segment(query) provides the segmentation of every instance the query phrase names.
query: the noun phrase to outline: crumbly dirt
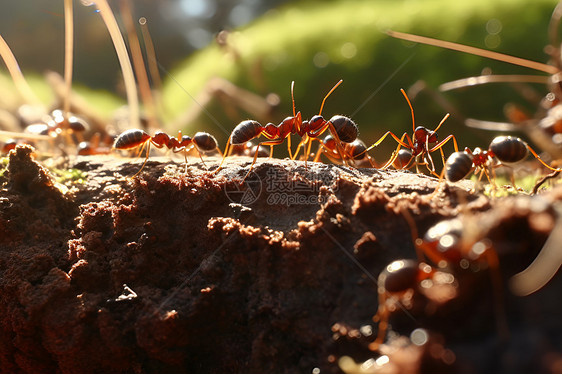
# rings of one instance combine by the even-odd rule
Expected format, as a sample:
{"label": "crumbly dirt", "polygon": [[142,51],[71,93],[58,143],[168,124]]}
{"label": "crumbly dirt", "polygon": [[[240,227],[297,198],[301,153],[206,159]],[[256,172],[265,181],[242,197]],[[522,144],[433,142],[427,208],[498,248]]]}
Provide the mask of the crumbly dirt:
{"label": "crumbly dirt", "polygon": [[[242,185],[251,158],[229,157],[220,173],[212,173],[220,160],[190,158],[189,165],[164,158],[151,158],[138,176],[131,178],[139,169],[142,161],[100,155],[70,159],[67,166],[88,174],[85,179],[61,184],[33,158],[31,147],[19,146],[9,154],[9,163],[0,181],[0,373],[38,373],[338,373],[345,372],[400,373],[551,373],[562,367],[562,324],[560,317],[559,276],[534,294],[524,297],[512,295],[507,284],[511,276],[526,268],[539,252],[558,221],[556,208],[562,198],[562,189],[556,188],[533,197],[523,194],[491,199],[470,191],[471,183],[447,185],[431,177],[408,172],[384,171],[275,159],[259,161]],[[489,265],[480,263],[457,276],[458,296],[444,304],[431,303],[429,298],[417,299],[410,310],[393,313],[387,343],[374,352],[367,347],[377,336],[377,276],[392,260],[417,257],[414,240],[438,222],[459,216],[463,221],[463,241],[476,243],[484,238],[498,254],[503,292],[494,292]],[[423,327],[430,338],[415,345],[409,338],[411,332]],[[498,320],[506,320],[509,331],[498,331]],[[505,311],[499,318],[496,305]]]}

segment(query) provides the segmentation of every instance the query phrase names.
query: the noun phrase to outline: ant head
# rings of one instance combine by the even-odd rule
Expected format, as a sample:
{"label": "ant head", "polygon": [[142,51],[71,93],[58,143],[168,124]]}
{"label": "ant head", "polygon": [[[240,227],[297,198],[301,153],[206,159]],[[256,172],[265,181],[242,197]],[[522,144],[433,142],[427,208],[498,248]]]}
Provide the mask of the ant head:
{"label": "ant head", "polygon": [[[309,126],[315,128],[322,126],[320,125],[325,122],[325,119],[320,115],[314,115],[308,122]],[[306,120],[303,124],[307,122]]]}
{"label": "ant head", "polygon": [[415,128],[414,133],[414,137],[417,142],[422,143],[437,143],[438,141],[438,134],[434,131],[428,129],[422,126],[419,126]]}
{"label": "ant head", "polygon": [[167,144],[170,138],[167,134],[161,131],[157,131],[152,138],[152,142],[159,145],[163,145]]}
{"label": "ant head", "polygon": [[190,145],[193,141],[191,137],[187,135],[183,135],[181,138],[180,143],[179,141],[178,147],[186,147]]}

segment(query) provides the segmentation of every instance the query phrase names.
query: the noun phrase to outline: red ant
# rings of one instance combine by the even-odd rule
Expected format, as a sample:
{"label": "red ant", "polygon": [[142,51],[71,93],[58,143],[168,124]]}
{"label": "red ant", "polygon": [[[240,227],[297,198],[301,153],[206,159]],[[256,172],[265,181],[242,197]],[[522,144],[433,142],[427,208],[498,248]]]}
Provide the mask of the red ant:
{"label": "red ant", "polygon": [[260,146],[259,147],[252,142],[250,141],[243,144],[231,145],[228,156],[234,155],[243,156],[250,156],[254,155],[257,150],[258,153],[258,157],[269,157],[270,153],[267,148]]}
{"label": "red ant", "polygon": [[[430,301],[439,307],[465,293],[463,289],[470,293],[474,273],[489,268],[494,292],[497,296],[495,300],[495,308],[497,315],[498,332],[506,337],[508,329],[501,297],[502,291],[502,281],[500,273],[498,256],[489,239],[475,240],[466,233],[477,234],[472,230],[467,230],[463,221],[456,219],[442,221],[430,228],[423,239],[418,237],[412,218],[405,214],[411,228],[415,246],[419,260],[399,260],[388,265],[378,278],[379,308],[373,320],[379,323],[377,339],[370,345],[370,349],[376,350],[384,341],[390,315],[396,308],[396,300],[401,309],[420,311],[418,303]],[[435,265],[429,265],[424,258],[426,258]],[[430,310],[434,308],[423,307],[423,310]]]}
{"label": "red ant", "polygon": [[112,138],[107,135],[102,143],[101,138],[101,133],[95,133],[89,141],[83,141],[78,144],[78,155],[84,156],[89,155],[110,154],[111,150],[110,144],[113,143]]}
{"label": "red ant", "polygon": [[[422,126],[415,127],[414,110],[408,97],[403,89],[400,90],[404,96],[411,110],[412,123],[414,132],[412,138],[405,132],[400,139],[391,131],[387,131],[380,139],[364,151],[366,152],[379,145],[389,134],[393,137],[399,145],[389,160],[381,169],[385,169],[392,165],[401,169],[410,169],[414,163],[419,174],[419,165],[425,165],[432,175],[439,176],[435,171],[435,167],[432,159],[430,153],[439,150],[443,160],[443,164],[445,165],[444,153],[442,148],[449,140],[453,140],[455,151],[459,151],[456,139],[453,135],[449,135],[443,141],[438,141],[438,136],[437,131],[449,116],[448,112],[434,130],[430,130]],[[421,163],[417,160],[421,157],[425,160]],[[426,160],[429,160],[431,167],[430,169]],[[400,149],[405,146],[405,150]],[[407,143],[403,142],[405,138]]]}
{"label": "red ant", "polygon": [[550,91],[540,103],[539,111],[535,116],[535,121],[519,110],[514,110],[512,105],[506,108],[506,115],[515,125],[503,123],[467,119],[466,124],[470,126],[487,129],[514,128],[519,124],[528,123],[530,125],[521,127],[533,141],[555,157],[561,157],[559,132],[561,128],[561,118],[560,101],[562,93],[562,85],[559,77],[562,67],[562,60],[560,56],[560,43],[557,37],[558,33],[558,27],[561,17],[562,3],[558,3],[552,15],[549,27],[550,44],[545,49],[551,60],[551,64],[546,64],[483,49],[421,36],[393,31],[388,31],[387,34],[393,37],[414,42],[445,48],[496,60],[532,69],[550,74],[550,77],[530,75],[486,75],[462,79],[441,85],[441,91],[445,91],[473,85],[500,82],[514,82],[547,83]]}
{"label": "red ant", "polygon": [[10,150],[15,149],[18,143],[18,140],[16,139],[7,139],[4,143],[2,147],[2,154],[8,154]]}
{"label": "red ant", "polygon": [[377,167],[372,157],[366,153],[366,145],[362,140],[356,139],[350,143],[344,142],[343,145],[344,156],[347,160],[342,160],[337,152],[336,141],[331,135],[327,135],[320,144],[314,159],[314,162],[319,162],[321,155],[324,155],[333,162],[344,162],[348,160],[354,163],[366,162],[373,168]]}
{"label": "red ant", "polygon": [[495,157],[499,162],[504,164],[517,163],[525,159],[530,151],[541,164],[549,169],[555,171],[562,171],[562,169],[557,169],[552,167],[545,163],[535,151],[524,141],[518,137],[506,136],[497,136],[490,144],[487,150],[476,148],[472,152],[468,147],[462,152],[455,152],[450,155],[446,162],[445,175],[448,181],[455,182],[464,178],[475,169],[480,169],[479,181],[484,173],[491,184],[491,180],[487,170],[487,167]]}
{"label": "red ant", "polygon": [[181,137],[181,130],[178,134],[177,138],[171,137],[167,134],[163,132],[157,132],[152,137],[142,130],[138,129],[129,129],[120,134],[116,139],[113,145],[114,149],[124,150],[141,147],[141,151],[147,145],[146,156],[145,160],[140,169],[132,178],[140,173],[148,160],[151,143],[158,148],[166,147],[174,152],[184,152],[187,173],[187,152],[193,148],[196,149],[203,163],[202,153],[218,150],[218,145],[216,139],[211,135],[205,132],[197,132],[192,138],[185,135]]}
{"label": "red ant", "polygon": [[[294,80],[291,85],[291,92],[293,107],[293,116],[285,118],[278,126],[269,123],[265,126],[254,120],[245,120],[238,124],[233,130],[225,148],[223,159],[214,173],[220,170],[231,145],[235,145],[244,144],[248,141],[257,137],[263,135],[269,140],[259,143],[258,146],[265,145],[270,145],[271,149],[270,154],[272,156],[273,146],[282,143],[286,138],[288,142],[289,155],[291,159],[295,158],[301,146],[306,145],[308,138],[302,140],[299,145],[294,155],[291,153],[290,144],[290,134],[297,134],[302,137],[317,138],[328,128],[336,140],[336,146],[342,160],[344,160],[343,152],[341,141],[353,141],[357,135],[357,126],[351,120],[346,117],[340,116],[335,116],[329,121],[324,120],[321,114],[325,101],[329,96],[344,80],[340,80],[327,94],[322,102],[319,114],[314,116],[310,121],[302,121],[302,117],[300,112],[295,114],[294,93]],[[256,152],[249,170],[242,182],[246,179],[255,164],[258,154]],[[310,146],[310,142],[305,157],[306,160],[309,154]],[[334,125],[331,121],[335,121]]]}
{"label": "red ant", "polygon": [[[58,109],[53,111],[50,115],[44,117],[42,121],[37,123],[33,123],[27,126],[24,131],[28,133],[40,135],[47,135],[54,138],[62,134],[66,134],[67,138],[75,134],[80,142],[83,138],[82,134],[89,130],[89,126],[85,120],[75,115],[69,113],[64,115],[63,111]],[[68,143],[73,143],[70,139]]]}
{"label": "red ant", "polygon": [[408,259],[394,261],[385,267],[378,278],[377,284],[379,300],[377,312],[373,318],[373,322],[378,322],[378,328],[377,339],[368,345],[370,349],[376,352],[385,339],[391,314],[398,308],[405,310],[417,309],[420,303],[431,301],[439,305],[443,304],[457,296],[457,280],[453,274],[431,266],[426,263]]}

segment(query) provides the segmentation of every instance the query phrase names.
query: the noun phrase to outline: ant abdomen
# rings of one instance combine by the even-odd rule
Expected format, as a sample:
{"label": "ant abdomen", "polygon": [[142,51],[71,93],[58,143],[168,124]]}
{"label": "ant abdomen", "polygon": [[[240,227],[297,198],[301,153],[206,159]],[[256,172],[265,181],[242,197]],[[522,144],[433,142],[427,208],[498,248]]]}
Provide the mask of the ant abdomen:
{"label": "ant abdomen", "polygon": [[437,263],[443,260],[456,266],[461,262],[462,255],[458,248],[464,229],[462,221],[457,218],[453,219],[442,221],[431,227],[425,234],[423,241],[426,253],[429,257],[433,257],[433,260]]}
{"label": "ant abdomen", "polygon": [[526,158],[528,153],[528,147],[526,143],[521,139],[517,137],[507,136],[498,136],[490,143],[489,149],[501,162],[506,163],[515,163],[520,161]]}
{"label": "ant abdomen", "polygon": [[411,150],[403,148],[399,150],[397,155],[395,159],[392,164],[393,165],[395,169],[401,170],[406,168],[410,163],[413,157],[412,151]]}
{"label": "ant abdomen", "polygon": [[418,280],[419,270],[419,266],[417,262],[413,260],[397,260],[389,264],[379,276],[378,281],[379,292],[381,291],[391,293],[400,293],[416,287]]}
{"label": "ant abdomen", "polygon": [[83,133],[89,130],[89,126],[87,122],[83,119],[72,114],[65,115],[62,110],[57,109],[51,112],[51,116],[55,123],[55,127],[65,128],[73,132]]}
{"label": "ant abdomen", "polygon": [[456,182],[464,178],[471,172],[473,163],[472,158],[465,152],[453,152],[449,157],[446,162],[446,166],[445,175],[447,180],[451,182]]}
{"label": "ant abdomen", "polygon": [[192,140],[195,145],[199,151],[204,153],[212,151],[216,149],[218,145],[216,138],[210,134],[205,132],[198,132],[193,136]]}
{"label": "ant abdomen", "polygon": [[145,131],[138,129],[129,129],[120,134],[116,139],[114,143],[113,148],[118,149],[124,149],[122,150],[134,148],[138,146],[147,142],[151,137]]}
{"label": "ant abdomen", "polygon": [[254,120],[246,120],[239,123],[234,129],[231,134],[230,141],[231,144],[243,144],[252,139],[256,137],[260,134],[262,127],[260,123]]}
{"label": "ant abdomen", "polygon": [[350,157],[356,160],[360,160],[366,157],[367,153],[366,152],[367,148],[364,142],[359,139],[357,139],[350,143],[349,149]]}
{"label": "ant abdomen", "polygon": [[358,128],[354,121],[347,117],[340,115],[336,115],[331,118],[329,122],[331,122],[335,129],[339,137],[342,142],[351,143],[357,138],[358,134]]}

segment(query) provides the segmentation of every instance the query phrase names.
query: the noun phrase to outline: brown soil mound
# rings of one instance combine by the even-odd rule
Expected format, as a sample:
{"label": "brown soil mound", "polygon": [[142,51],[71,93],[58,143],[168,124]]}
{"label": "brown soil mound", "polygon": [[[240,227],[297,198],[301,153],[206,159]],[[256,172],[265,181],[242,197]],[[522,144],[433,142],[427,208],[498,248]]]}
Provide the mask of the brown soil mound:
{"label": "brown soil mound", "polygon": [[[499,295],[491,285],[489,268],[469,269],[470,276],[458,276],[459,296],[439,307],[420,300],[406,313],[398,311],[391,319],[390,343],[373,353],[367,347],[376,337],[377,325],[372,319],[378,308],[377,276],[393,259],[417,258],[412,232],[424,233],[437,222],[463,215],[463,238],[477,242],[485,237],[499,255],[503,282],[526,267],[541,249],[557,220],[554,206],[562,197],[560,188],[534,197],[523,195],[491,200],[481,195],[467,193],[467,188],[447,186],[434,195],[437,179],[406,172],[383,171],[272,159],[258,163],[243,185],[239,183],[252,160],[232,157],[218,174],[213,173],[217,160],[189,164],[186,174],[183,164],[151,158],[138,178],[130,179],[138,170],[140,163],[103,156],[77,158],[70,166],[88,173],[87,180],[64,187],[54,182],[48,171],[32,160],[30,147],[20,146],[11,152],[0,198],[0,372],[121,373],[339,373],[343,355],[360,362],[387,354],[386,372],[484,372],[509,373],[546,372],[562,362],[562,324],[559,319],[560,299],[555,290],[558,278],[530,297],[515,297],[506,289]],[[498,297],[506,310],[510,336],[500,336],[496,327]],[[416,345],[402,337],[422,326],[432,336],[426,343]]]}

